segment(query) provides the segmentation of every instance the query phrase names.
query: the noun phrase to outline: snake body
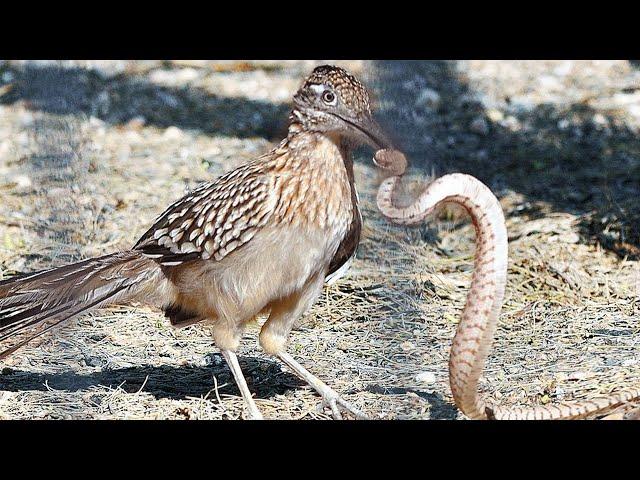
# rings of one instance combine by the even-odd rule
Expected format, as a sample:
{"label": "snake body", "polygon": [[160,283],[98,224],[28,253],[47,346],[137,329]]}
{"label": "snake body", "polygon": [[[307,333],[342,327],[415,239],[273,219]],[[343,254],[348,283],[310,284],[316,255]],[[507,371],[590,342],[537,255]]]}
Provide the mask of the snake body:
{"label": "snake body", "polygon": [[397,206],[394,200],[406,166],[404,155],[396,150],[380,150],[374,159],[377,165],[394,175],[383,181],[378,190],[377,201],[378,208],[387,219],[397,224],[412,225],[420,223],[440,205],[451,201],[464,207],[471,217],[476,233],[476,247],[473,276],[463,312],[453,340],[449,363],[450,384],[454,400],[458,408],[470,419],[518,419],[523,420],[546,419],[571,419],[580,418],[606,410],[640,398],[640,389],[623,390],[589,400],[528,407],[503,407],[489,403],[479,394],[478,386],[482,371],[492,343],[505,292],[508,258],[508,239],[504,216],[499,201],[487,186],[472,176],[458,173],[443,176],[429,184],[413,203],[405,207]]}

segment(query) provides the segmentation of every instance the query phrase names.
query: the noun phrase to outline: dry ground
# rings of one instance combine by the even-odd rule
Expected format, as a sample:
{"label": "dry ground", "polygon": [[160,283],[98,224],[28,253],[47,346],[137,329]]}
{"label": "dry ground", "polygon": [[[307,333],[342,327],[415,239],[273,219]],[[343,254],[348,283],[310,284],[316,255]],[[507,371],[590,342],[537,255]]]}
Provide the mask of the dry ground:
{"label": "dry ground", "polygon": [[[511,238],[507,298],[482,387],[490,398],[508,404],[533,404],[595,396],[623,386],[640,384],[640,263],[640,141],[640,75],[634,62],[348,62],[340,62],[364,77],[377,93],[382,119],[414,163],[410,176],[419,184],[430,172],[463,171],[480,177],[501,198]],[[282,135],[290,98],[304,75],[318,62],[206,62],[0,62],[0,278],[130,246],[165,206],[193,186],[267,150]],[[364,237],[352,273],[329,289],[291,337],[290,353],[374,419],[461,418],[451,400],[447,377],[448,351],[469,283],[473,256],[473,230],[466,222],[452,221],[450,212],[438,223],[416,229],[398,228],[382,220],[373,203],[378,177],[369,160],[371,152],[361,151],[356,170],[365,221]],[[203,327],[173,330],[160,312],[140,306],[114,307],[88,315],[0,363],[0,418],[241,418],[244,407],[226,367]],[[257,327],[248,331],[239,358],[266,418],[327,418],[316,395],[256,346]]]}

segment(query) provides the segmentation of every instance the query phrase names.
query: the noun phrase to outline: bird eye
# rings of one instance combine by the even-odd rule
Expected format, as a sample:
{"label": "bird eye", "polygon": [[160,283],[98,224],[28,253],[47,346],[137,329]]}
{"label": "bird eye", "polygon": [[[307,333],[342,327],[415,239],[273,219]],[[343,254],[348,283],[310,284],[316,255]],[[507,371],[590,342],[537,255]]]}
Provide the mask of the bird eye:
{"label": "bird eye", "polygon": [[322,95],[322,99],[325,103],[329,104],[333,104],[335,102],[336,98],[335,94],[329,90],[325,90]]}

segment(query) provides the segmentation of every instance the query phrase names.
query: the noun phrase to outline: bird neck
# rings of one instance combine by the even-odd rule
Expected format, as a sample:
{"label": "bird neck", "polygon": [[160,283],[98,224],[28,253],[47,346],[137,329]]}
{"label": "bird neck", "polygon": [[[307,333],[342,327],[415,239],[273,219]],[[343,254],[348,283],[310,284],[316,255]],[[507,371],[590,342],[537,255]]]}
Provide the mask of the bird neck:
{"label": "bird neck", "polygon": [[[276,189],[279,193],[279,201],[275,213],[276,219],[293,223],[314,225],[321,228],[346,228],[353,218],[353,165],[350,155],[339,138],[316,131],[308,131],[299,124],[291,122],[287,138],[275,149],[271,158],[277,185]],[[305,215],[297,215],[297,211],[305,211]]]}
{"label": "bird neck", "polygon": [[297,110],[293,110],[289,119],[290,121],[287,136],[282,142],[282,146],[293,147],[302,144],[307,144],[311,137],[316,142],[324,137],[333,143],[338,149],[348,175],[350,182],[353,182],[353,152],[356,146],[353,141],[343,135],[332,132],[322,132],[309,129],[305,124],[302,116]]}

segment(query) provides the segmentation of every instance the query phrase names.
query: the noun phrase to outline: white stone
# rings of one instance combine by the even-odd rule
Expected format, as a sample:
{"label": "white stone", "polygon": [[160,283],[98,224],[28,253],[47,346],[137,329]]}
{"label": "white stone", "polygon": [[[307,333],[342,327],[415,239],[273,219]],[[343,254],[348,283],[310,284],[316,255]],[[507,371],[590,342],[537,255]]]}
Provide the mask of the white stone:
{"label": "white stone", "polygon": [[30,178],[28,176],[24,175],[17,175],[12,178],[13,182],[15,182],[17,187],[20,188],[28,188],[32,186],[32,182]]}
{"label": "white stone", "polygon": [[165,131],[163,135],[164,138],[168,140],[177,140],[181,139],[183,134],[181,130],[178,127],[174,126],[169,126]]}
{"label": "white stone", "polygon": [[496,123],[501,121],[504,119],[504,115],[501,111],[494,109],[490,109],[486,111],[487,116],[492,122]]}
{"label": "white stone", "polygon": [[435,383],[436,379],[435,373],[431,372],[421,372],[420,374],[416,375],[415,379],[416,381],[421,383],[430,384]]}

